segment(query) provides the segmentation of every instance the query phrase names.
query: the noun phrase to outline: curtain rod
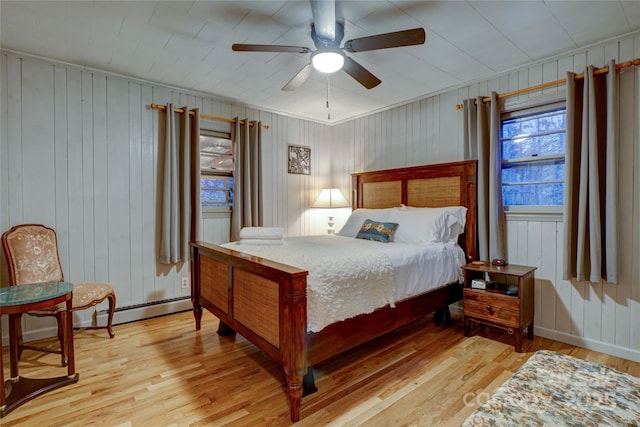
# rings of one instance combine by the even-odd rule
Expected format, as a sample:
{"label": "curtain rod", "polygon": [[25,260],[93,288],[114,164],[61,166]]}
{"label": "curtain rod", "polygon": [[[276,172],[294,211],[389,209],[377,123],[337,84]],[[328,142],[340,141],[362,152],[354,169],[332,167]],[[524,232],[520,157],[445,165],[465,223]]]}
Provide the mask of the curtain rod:
{"label": "curtain rod", "polygon": [[[213,115],[204,113],[200,113],[199,117],[203,118],[226,122],[231,123],[235,123],[237,120]],[[153,103],[149,105],[151,109],[157,109],[162,111],[166,111],[166,106]],[[181,108],[174,108],[174,112],[183,114],[185,111]],[[262,128],[268,129],[271,127],[268,125],[262,125]],[[189,111],[190,116],[195,114],[193,111]],[[250,126],[253,126],[253,123],[249,123]],[[244,124],[244,122],[242,121],[239,123]]]}
{"label": "curtain rod", "polygon": [[[556,80],[509,92],[497,95],[497,99],[513,96],[548,87],[567,83],[566,82],[566,78]],[[620,72],[621,69],[640,65],[640,57],[620,64],[616,64],[616,72]],[[606,74],[609,70],[608,66],[604,67],[595,70],[593,75]],[[584,73],[575,75],[574,79],[579,80],[584,78]],[[485,103],[491,101],[491,97],[486,97],[481,100]],[[457,104],[455,109],[460,110],[463,108],[463,104]]]}

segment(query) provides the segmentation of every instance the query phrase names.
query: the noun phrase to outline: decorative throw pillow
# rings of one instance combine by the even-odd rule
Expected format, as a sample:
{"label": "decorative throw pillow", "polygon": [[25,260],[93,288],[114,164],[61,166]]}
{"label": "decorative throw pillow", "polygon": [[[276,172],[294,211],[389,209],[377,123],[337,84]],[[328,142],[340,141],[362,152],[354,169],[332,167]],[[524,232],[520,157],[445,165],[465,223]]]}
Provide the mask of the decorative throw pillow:
{"label": "decorative throw pillow", "polygon": [[370,219],[366,219],[362,225],[356,237],[357,238],[377,241],[386,243],[391,241],[392,237],[398,226],[398,223],[380,222],[374,221]]}
{"label": "decorative throw pillow", "polygon": [[384,222],[388,221],[393,208],[376,209],[364,208],[358,208],[352,212],[341,230],[337,234],[342,236],[355,238],[361,227],[365,219],[370,219],[375,221]]}

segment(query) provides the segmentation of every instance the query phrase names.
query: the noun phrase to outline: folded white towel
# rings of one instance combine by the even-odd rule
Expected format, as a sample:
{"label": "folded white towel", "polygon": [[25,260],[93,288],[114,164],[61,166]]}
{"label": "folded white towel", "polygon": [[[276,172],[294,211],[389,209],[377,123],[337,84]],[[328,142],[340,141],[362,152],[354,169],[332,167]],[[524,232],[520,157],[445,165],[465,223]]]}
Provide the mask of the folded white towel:
{"label": "folded white towel", "polygon": [[247,239],[271,240],[278,239],[283,239],[284,235],[284,231],[283,228],[277,227],[243,227],[240,232],[240,240]]}
{"label": "folded white towel", "polygon": [[259,246],[274,245],[281,245],[284,243],[284,239],[241,239],[241,240],[237,242],[237,244],[242,245],[255,245]]}

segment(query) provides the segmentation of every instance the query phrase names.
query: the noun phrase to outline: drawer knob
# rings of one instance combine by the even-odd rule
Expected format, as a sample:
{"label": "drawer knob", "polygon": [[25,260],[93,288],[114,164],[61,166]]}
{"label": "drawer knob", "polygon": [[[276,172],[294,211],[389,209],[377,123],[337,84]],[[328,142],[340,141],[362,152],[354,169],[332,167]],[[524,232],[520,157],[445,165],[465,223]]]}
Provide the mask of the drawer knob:
{"label": "drawer knob", "polygon": [[486,308],[488,311],[491,311],[491,306],[489,305],[487,305]]}

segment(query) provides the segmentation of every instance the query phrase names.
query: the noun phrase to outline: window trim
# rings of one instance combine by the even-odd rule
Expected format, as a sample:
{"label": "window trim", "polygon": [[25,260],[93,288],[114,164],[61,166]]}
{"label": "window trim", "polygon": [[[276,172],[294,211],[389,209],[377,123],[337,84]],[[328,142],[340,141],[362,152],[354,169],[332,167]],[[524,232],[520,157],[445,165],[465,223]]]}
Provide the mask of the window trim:
{"label": "window trim", "polygon": [[[523,207],[529,209],[513,209],[514,206],[506,206],[504,212],[507,221],[527,221],[550,222],[563,222],[563,211],[561,206],[542,206],[525,206]],[[515,206],[517,208],[521,208],[524,206]]]}
{"label": "window trim", "polygon": [[504,212],[507,216],[511,216],[513,214],[529,214],[538,216],[546,214],[561,215],[563,214],[563,206],[547,205],[516,205],[514,206],[503,206]]}
{"label": "window trim", "polygon": [[[514,114],[523,110],[536,109],[540,109],[539,111],[545,111],[553,107],[553,104],[562,104],[566,108],[566,97],[564,93],[554,93],[545,95],[534,98],[523,99],[519,100],[515,99],[506,99],[501,114],[501,118],[512,118],[510,117],[505,117],[504,114]],[[532,111],[531,115],[534,114],[538,111]]]}
{"label": "window trim", "polygon": [[[566,98],[564,94],[560,93],[553,93],[553,94],[537,97],[532,99],[520,100],[505,102],[503,110],[500,115],[500,128],[502,128],[502,122],[508,119],[550,111],[564,108],[566,113]],[[513,205],[511,206],[502,204],[504,212],[507,217],[515,217],[532,216],[538,218],[543,217],[548,220],[551,219],[555,221],[562,218],[564,207],[563,205]],[[540,158],[532,161],[543,160],[555,156],[540,156]],[[520,162],[521,159],[513,159],[505,162],[512,163]],[[505,160],[501,159],[501,165]],[[500,140],[496,143],[501,144]]]}

